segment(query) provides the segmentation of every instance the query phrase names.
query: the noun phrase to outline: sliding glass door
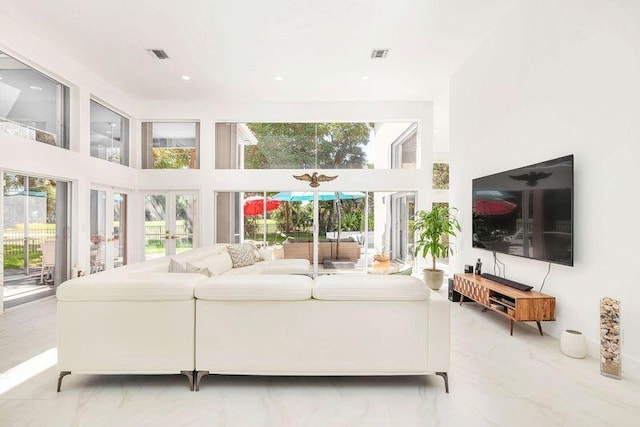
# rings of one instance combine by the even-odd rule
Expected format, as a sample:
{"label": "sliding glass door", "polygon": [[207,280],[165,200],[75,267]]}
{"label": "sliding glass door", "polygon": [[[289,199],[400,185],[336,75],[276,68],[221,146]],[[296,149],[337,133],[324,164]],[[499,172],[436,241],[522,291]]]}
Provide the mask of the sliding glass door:
{"label": "sliding glass door", "polygon": [[3,191],[1,195],[0,223],[3,232],[0,238],[2,263],[0,273],[3,282],[2,298],[5,308],[55,293],[53,288],[68,278],[68,229],[69,183],[39,176],[30,176],[4,172],[1,177],[3,184]]}

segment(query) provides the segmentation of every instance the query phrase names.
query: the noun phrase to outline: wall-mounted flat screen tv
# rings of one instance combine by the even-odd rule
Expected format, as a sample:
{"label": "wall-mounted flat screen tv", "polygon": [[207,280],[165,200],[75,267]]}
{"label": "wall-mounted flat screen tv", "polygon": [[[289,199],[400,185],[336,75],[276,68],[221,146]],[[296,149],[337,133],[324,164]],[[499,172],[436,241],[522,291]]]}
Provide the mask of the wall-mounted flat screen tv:
{"label": "wall-mounted flat screen tv", "polygon": [[479,178],[473,179],[473,246],[496,252],[566,265],[573,266],[573,154],[563,157]]}

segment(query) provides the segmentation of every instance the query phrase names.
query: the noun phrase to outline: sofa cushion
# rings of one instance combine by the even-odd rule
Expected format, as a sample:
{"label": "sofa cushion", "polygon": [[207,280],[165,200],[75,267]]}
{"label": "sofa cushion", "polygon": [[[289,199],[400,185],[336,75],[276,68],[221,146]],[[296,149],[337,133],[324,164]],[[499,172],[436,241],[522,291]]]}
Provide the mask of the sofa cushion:
{"label": "sofa cushion", "polygon": [[288,301],[307,300],[311,298],[312,279],[306,276],[294,275],[267,275],[254,274],[250,275],[225,275],[210,278],[199,284],[195,290],[196,299],[205,300],[230,301]]}
{"label": "sofa cushion", "polygon": [[317,277],[314,281],[313,290],[313,298],[320,300],[341,300],[364,301],[416,301],[429,299],[429,290],[423,282],[414,277],[398,275],[359,275],[345,274],[343,275],[326,275]]}
{"label": "sofa cushion", "polygon": [[116,276],[86,276],[65,282],[57,288],[57,298],[62,301],[177,301],[190,300],[194,298],[194,287],[207,278],[201,274],[187,273],[178,275],[163,273],[129,273]]}
{"label": "sofa cushion", "polygon": [[255,248],[252,244],[244,243],[242,244],[233,244],[227,246],[228,252],[232,260],[233,268],[238,268],[247,266],[252,265],[257,261],[255,253]]}

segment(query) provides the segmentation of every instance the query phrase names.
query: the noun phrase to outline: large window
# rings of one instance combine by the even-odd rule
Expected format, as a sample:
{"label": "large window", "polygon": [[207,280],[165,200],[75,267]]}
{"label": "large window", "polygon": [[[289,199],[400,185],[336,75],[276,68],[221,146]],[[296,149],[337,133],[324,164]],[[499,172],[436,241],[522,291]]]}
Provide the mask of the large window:
{"label": "large window", "polygon": [[402,136],[406,134],[409,127],[413,132],[412,145],[408,143],[404,145],[405,149],[403,162],[408,167],[416,168],[417,124],[412,122],[373,122],[261,123],[216,123],[216,169],[330,169],[389,169],[389,147]]}
{"label": "large window", "polygon": [[92,100],[90,104],[90,150],[91,156],[113,162],[128,166],[129,164],[129,120],[108,108]]}
{"label": "large window", "polygon": [[[221,243],[255,242],[258,246],[272,248],[274,256],[285,258],[304,258],[310,261],[315,272],[334,273],[360,271],[371,271],[377,273],[390,273],[411,268],[414,262],[412,254],[414,243],[411,222],[415,209],[415,192],[342,192],[304,191],[256,192],[216,192],[216,242]],[[380,263],[375,260],[377,255],[387,255],[387,263]]]}
{"label": "large window", "polygon": [[186,123],[142,122],[142,169],[199,169],[199,123],[194,122]]}
{"label": "large window", "polygon": [[0,172],[0,181],[3,187],[0,198],[2,217],[0,221],[3,226],[0,236],[0,277],[4,278],[0,287],[0,302],[4,301],[5,308],[38,298],[55,294],[53,288],[68,278],[68,231],[69,183],[40,176],[29,176]]}
{"label": "large window", "polygon": [[391,163],[393,169],[416,169],[417,153],[417,127],[415,124],[409,127],[391,146]]}
{"label": "large window", "polygon": [[63,148],[68,148],[69,88],[0,51],[0,131]]}

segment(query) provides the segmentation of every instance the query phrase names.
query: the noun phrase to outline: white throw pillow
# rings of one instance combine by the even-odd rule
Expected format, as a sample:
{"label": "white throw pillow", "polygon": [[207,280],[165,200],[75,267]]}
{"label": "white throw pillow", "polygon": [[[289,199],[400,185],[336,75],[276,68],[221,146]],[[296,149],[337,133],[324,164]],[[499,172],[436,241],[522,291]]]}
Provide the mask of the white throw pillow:
{"label": "white throw pillow", "polygon": [[171,258],[170,261],[168,268],[168,272],[171,273],[186,273],[187,271],[186,265],[185,265],[173,258]]}
{"label": "white throw pillow", "polygon": [[225,252],[224,253],[213,255],[203,259],[199,261],[198,265],[204,266],[208,269],[210,276],[215,276],[220,275],[233,268],[233,264],[229,253]]}
{"label": "white throw pillow", "polygon": [[274,260],[273,255],[273,248],[268,247],[264,247],[260,249],[259,248],[260,257],[261,255],[261,260],[268,261]]}
{"label": "white throw pillow", "polygon": [[196,262],[187,262],[186,265],[186,272],[189,273],[197,273],[202,274],[209,277],[212,275],[207,267],[200,263]]}

